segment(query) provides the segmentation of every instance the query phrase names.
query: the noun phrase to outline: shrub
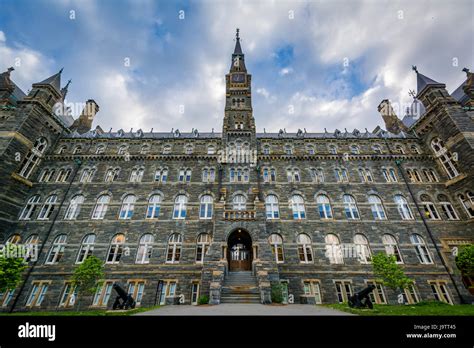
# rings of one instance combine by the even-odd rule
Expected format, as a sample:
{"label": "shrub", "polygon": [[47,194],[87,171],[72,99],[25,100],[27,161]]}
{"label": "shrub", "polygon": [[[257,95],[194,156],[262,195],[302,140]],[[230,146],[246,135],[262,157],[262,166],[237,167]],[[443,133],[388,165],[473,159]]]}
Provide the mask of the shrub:
{"label": "shrub", "polygon": [[458,254],[455,258],[456,265],[460,270],[462,275],[465,276],[474,277],[474,244],[464,246],[460,247]]}
{"label": "shrub", "polygon": [[271,297],[272,303],[282,303],[283,301],[283,297],[281,284],[279,283],[272,283],[271,286]]}
{"label": "shrub", "polygon": [[210,303],[209,302],[209,297],[206,295],[201,295],[198,299],[198,305],[202,305]]}

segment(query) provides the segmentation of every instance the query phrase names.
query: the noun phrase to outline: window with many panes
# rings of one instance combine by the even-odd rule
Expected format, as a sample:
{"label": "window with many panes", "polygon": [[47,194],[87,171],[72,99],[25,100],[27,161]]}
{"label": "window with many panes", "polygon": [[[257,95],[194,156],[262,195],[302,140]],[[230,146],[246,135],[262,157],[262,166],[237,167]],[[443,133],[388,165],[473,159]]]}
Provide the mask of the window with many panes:
{"label": "window with many panes", "polygon": [[169,238],[168,241],[168,245],[166,261],[168,263],[177,263],[180,261],[182,242],[182,235],[177,233],[173,233]]}
{"label": "window with many panes", "polygon": [[32,283],[32,287],[29,295],[26,302],[25,306],[28,307],[33,307],[33,306],[37,307],[41,306],[42,303],[45,297],[47,291],[49,287],[50,283],[49,281],[36,281]]}
{"label": "window with many panes", "polygon": [[207,233],[202,233],[198,235],[196,249],[196,262],[199,263],[203,263],[205,255],[207,254],[211,241],[210,235]]}
{"label": "window with many panes", "polygon": [[426,244],[423,238],[423,237],[418,234],[413,234],[409,237],[411,242],[415,248],[416,254],[418,259],[420,263],[425,264],[432,264],[433,262],[430,253]]}
{"label": "window with many panes", "polygon": [[457,159],[445,146],[442,140],[438,138],[436,138],[431,141],[431,147],[434,151],[435,157],[437,157],[447,174],[450,179],[457,177],[459,175],[459,171],[457,167],[456,160]]}
{"label": "window with many panes", "polygon": [[40,220],[48,220],[51,216],[57,205],[57,195],[52,195],[48,197],[47,197],[43,206],[39,214],[37,219]]}
{"label": "window with many panes", "polygon": [[335,281],[334,283],[335,285],[337,298],[339,303],[344,303],[348,302],[349,297],[352,296],[352,285],[350,281]]}
{"label": "window with many panes", "polygon": [[328,261],[332,264],[343,264],[343,252],[339,239],[336,235],[332,234],[329,234],[325,236],[325,256],[330,260]]}
{"label": "window with many panes", "polygon": [[59,303],[59,307],[73,307],[77,299],[77,286],[74,286],[71,282],[67,282],[64,287],[61,295]]}
{"label": "window with many panes", "polygon": [[372,214],[374,219],[377,220],[385,220],[386,216],[382,201],[379,196],[375,195],[369,195],[368,201],[371,207]]}
{"label": "window with many panes", "polygon": [[406,199],[406,198],[401,195],[395,195],[394,200],[397,207],[397,209],[400,215],[403,220],[413,220],[414,218],[410,208]]}
{"label": "window with many panes", "polygon": [[93,254],[94,247],[96,236],[95,234],[87,234],[83,239],[76,259],[76,263],[79,264],[83,262],[90,256]]}
{"label": "window with many panes", "polygon": [[382,237],[382,241],[384,245],[385,251],[387,255],[392,255],[395,257],[396,263],[400,264],[404,263],[403,262],[400,251],[398,247],[398,244],[396,240],[392,235],[388,234],[384,234]]}
{"label": "window with many panes", "polygon": [[445,281],[430,281],[428,282],[431,288],[433,297],[434,297],[436,301],[444,302],[449,304],[453,304],[453,302],[447,286],[447,282]]}
{"label": "window with many panes", "polygon": [[311,239],[307,234],[302,233],[297,236],[297,240],[298,252],[300,263],[309,263],[313,262],[312,246]]}
{"label": "window with many panes", "polygon": [[317,208],[321,219],[332,219],[332,211],[330,201],[327,195],[321,194],[319,194],[316,198]]}
{"label": "window with many panes", "polygon": [[19,175],[27,179],[29,178],[32,173],[36,168],[39,164],[44,155],[48,145],[47,140],[43,137],[39,137],[35,142],[32,149],[28,152],[20,166]]}
{"label": "window with many panes", "polygon": [[291,210],[292,208],[293,219],[297,220],[300,219],[306,219],[304,200],[302,196],[296,194],[291,196],[290,202]]}
{"label": "window with many panes", "polygon": [[322,302],[320,286],[320,282],[317,280],[304,280],[303,283],[303,290],[305,295],[308,296],[314,297],[316,305],[317,304],[321,304]]}
{"label": "window with many panes", "polygon": [[187,203],[188,199],[186,195],[179,195],[175,198],[173,214],[173,219],[185,219],[186,217],[186,213]]}
{"label": "window with many panes", "polygon": [[279,219],[279,204],[278,199],[276,195],[267,195],[265,199],[265,205],[266,215],[267,219]]}
{"label": "window with many panes", "polygon": [[162,196],[159,194],[153,194],[149,199],[146,214],[146,219],[155,219],[159,218],[160,209],[162,201]]}
{"label": "window with many panes", "polygon": [[106,258],[106,263],[113,264],[115,264],[119,263],[124,251],[125,235],[123,234],[117,234],[112,238],[109,249],[107,259]]}
{"label": "window with many panes", "polygon": [[474,218],[474,193],[470,191],[467,191],[467,192],[459,194],[458,198],[466,212],[468,217],[470,218]]}
{"label": "window with many panes", "polygon": [[131,219],[133,215],[134,211],[134,208],[136,200],[136,196],[134,195],[127,195],[123,199],[119,214],[119,219]]}
{"label": "window with many panes", "polygon": [[337,182],[349,182],[349,176],[346,168],[336,168],[334,169],[335,177]]}
{"label": "window with many panes", "polygon": [[112,292],[113,286],[113,281],[105,281],[98,287],[94,296],[92,305],[94,306],[101,307],[106,307],[110,298]]}
{"label": "window with many panes", "polygon": [[271,234],[268,239],[272,252],[274,259],[277,263],[283,263],[284,261],[283,246],[283,241],[282,237],[278,234]]}
{"label": "window with many panes", "polygon": [[147,264],[149,263],[152,256],[153,247],[154,239],[153,235],[148,233],[141,236],[138,247],[137,252],[135,263],[140,264]]}
{"label": "window with many panes", "polygon": [[64,234],[60,234],[62,235],[59,235],[55,238],[51,247],[45,263],[48,264],[55,264],[59,262],[63,257],[67,239],[67,236]]}
{"label": "window with many panes", "polygon": [[213,199],[211,195],[205,195],[201,197],[200,202],[200,206],[199,215],[200,219],[211,219],[213,214]]}
{"label": "window with many panes", "polygon": [[84,196],[82,195],[76,195],[71,198],[71,199],[68,207],[66,211],[64,219],[67,220],[75,220],[78,216],[80,212],[81,207],[84,202]]}
{"label": "window with many panes", "polygon": [[366,281],[367,286],[371,285],[374,286],[374,289],[369,295],[370,298],[372,303],[381,304],[386,304],[387,302],[383,285],[381,282],[370,280]]}
{"label": "window with many panes", "polygon": [[22,220],[31,220],[36,210],[41,204],[41,197],[38,195],[34,195],[28,200],[20,215],[19,219]]}
{"label": "window with many panes", "polygon": [[137,305],[141,305],[140,304],[143,298],[145,283],[145,281],[139,280],[129,280],[128,282],[128,286],[127,293],[132,296],[132,297],[135,301]]}
{"label": "window with many panes", "polygon": [[108,205],[110,201],[110,196],[108,195],[102,195],[98,197],[98,198],[92,214],[92,219],[104,219],[106,213],[108,208]]}
{"label": "window with many panes", "polygon": [[354,235],[354,240],[355,250],[358,259],[361,264],[366,264],[371,262],[371,253],[369,244],[368,239],[362,234],[358,233]]}
{"label": "window with many panes", "polygon": [[347,219],[358,219],[360,218],[355,198],[352,195],[346,194],[343,197],[344,209],[345,215]]}

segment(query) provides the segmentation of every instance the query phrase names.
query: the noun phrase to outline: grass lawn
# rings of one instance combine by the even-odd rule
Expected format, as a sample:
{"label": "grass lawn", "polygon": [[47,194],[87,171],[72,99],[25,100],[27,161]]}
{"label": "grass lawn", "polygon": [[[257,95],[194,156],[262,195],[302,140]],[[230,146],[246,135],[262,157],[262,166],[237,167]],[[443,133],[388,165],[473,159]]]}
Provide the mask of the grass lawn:
{"label": "grass lawn", "polygon": [[328,304],[327,307],[347,312],[364,316],[382,316],[386,315],[399,316],[443,316],[441,315],[450,316],[474,316],[474,305],[450,305],[442,302],[424,301],[417,304],[411,305],[380,305],[374,304],[374,309],[355,309],[351,308],[346,304]]}
{"label": "grass lawn", "polygon": [[55,312],[47,311],[40,311],[18,312],[11,313],[0,312],[0,316],[129,316],[137,313],[144,312],[150,310],[159,308],[161,306],[156,306],[154,307],[142,307],[131,310],[123,311],[118,310],[114,311],[110,310],[101,310],[79,311],[72,310],[66,311],[53,311]]}

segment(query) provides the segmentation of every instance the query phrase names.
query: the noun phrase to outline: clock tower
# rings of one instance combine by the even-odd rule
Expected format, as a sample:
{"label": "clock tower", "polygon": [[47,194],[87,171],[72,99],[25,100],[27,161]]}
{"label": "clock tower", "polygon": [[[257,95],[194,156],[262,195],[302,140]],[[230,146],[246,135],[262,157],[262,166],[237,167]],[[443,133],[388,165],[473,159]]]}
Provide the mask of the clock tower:
{"label": "clock tower", "polygon": [[255,138],[255,123],[253,115],[251,99],[251,75],[247,73],[244,56],[240,45],[239,28],[236,31],[236,42],[234,51],[232,55],[232,59],[229,73],[226,76],[226,94],[225,115],[223,125],[223,134],[225,143],[229,141],[233,138],[247,138],[251,143]]}

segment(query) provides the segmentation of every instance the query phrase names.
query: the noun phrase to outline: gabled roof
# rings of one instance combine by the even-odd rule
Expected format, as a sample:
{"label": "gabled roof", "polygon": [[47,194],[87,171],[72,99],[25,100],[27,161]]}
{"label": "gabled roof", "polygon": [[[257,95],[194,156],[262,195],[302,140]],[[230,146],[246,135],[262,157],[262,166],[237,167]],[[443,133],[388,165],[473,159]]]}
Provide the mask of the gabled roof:
{"label": "gabled roof", "polygon": [[417,67],[413,65],[412,69],[416,72],[417,76],[417,95],[420,95],[424,90],[426,87],[431,86],[446,87],[445,84],[440,83],[418,72]]}
{"label": "gabled roof", "polygon": [[63,70],[62,68],[58,73],[57,73],[38,83],[39,84],[48,84],[55,88],[59,93],[61,89],[60,84],[61,86],[61,74]]}

